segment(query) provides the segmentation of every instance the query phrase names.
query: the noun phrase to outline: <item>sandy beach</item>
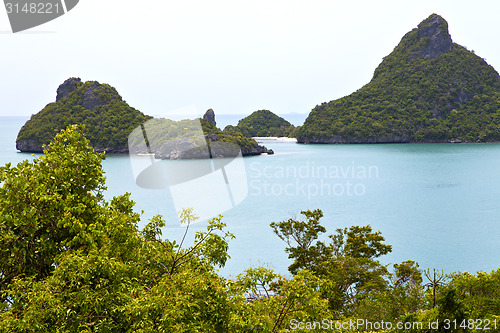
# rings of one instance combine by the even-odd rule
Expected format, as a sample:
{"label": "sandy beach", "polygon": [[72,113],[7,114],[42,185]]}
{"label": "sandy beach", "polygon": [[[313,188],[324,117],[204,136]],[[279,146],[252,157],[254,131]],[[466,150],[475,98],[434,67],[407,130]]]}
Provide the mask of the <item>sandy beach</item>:
{"label": "sandy beach", "polygon": [[251,137],[257,141],[262,140],[273,140],[282,141],[293,142],[297,142],[296,138],[282,137]]}

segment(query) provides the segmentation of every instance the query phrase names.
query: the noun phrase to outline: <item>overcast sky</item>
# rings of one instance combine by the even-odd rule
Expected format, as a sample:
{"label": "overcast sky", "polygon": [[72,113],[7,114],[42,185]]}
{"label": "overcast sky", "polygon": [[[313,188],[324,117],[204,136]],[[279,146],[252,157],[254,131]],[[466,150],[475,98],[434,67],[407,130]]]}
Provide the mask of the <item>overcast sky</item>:
{"label": "overcast sky", "polygon": [[500,71],[500,1],[458,1],[424,0],[414,1],[254,0],[250,1],[170,0],[80,0],[79,4],[64,16],[23,33],[12,34],[6,12],[0,10],[1,59],[0,64],[0,115],[28,115],[36,113],[55,99],[57,86],[71,76],[80,77],[83,81],[94,80],[114,86],[129,104],[147,114],[154,115],[194,106],[201,114],[210,107],[220,114],[248,114],[259,109],[268,109],[278,114],[295,113],[308,113],[315,105],[347,95],[369,82],[377,65],[399,42],[403,35],[432,13],[438,13],[448,21],[453,41],[474,51],[496,69]]}

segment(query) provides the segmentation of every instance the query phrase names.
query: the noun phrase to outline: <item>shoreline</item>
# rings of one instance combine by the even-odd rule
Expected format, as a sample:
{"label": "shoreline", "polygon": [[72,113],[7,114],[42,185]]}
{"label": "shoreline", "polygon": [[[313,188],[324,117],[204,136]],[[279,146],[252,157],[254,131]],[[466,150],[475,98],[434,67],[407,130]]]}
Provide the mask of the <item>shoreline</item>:
{"label": "shoreline", "polygon": [[282,137],[252,137],[252,139],[257,140],[273,140],[277,141],[292,142],[297,142],[297,140],[296,138]]}

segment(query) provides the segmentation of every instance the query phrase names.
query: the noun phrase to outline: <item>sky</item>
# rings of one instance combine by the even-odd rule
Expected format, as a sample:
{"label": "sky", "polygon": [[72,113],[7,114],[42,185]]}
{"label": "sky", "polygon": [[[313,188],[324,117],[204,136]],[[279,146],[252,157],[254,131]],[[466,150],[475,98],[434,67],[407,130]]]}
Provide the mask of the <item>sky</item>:
{"label": "sky", "polygon": [[377,65],[392,51],[404,35],[432,13],[437,13],[447,20],[453,41],[472,50],[499,71],[500,65],[499,20],[500,0],[461,1],[423,0],[416,1],[254,0],[250,1],[230,0],[141,0],[80,0],[77,6],[62,17],[24,32],[12,34],[6,10],[0,10],[0,116],[28,116],[41,110],[46,104],[55,101],[57,87],[69,77],[80,77],[83,81],[94,80],[114,86],[130,105],[149,115],[197,110],[200,114],[212,107],[216,114],[249,114],[255,110],[268,109],[278,114],[307,113],[316,105],[350,94],[369,82]]}

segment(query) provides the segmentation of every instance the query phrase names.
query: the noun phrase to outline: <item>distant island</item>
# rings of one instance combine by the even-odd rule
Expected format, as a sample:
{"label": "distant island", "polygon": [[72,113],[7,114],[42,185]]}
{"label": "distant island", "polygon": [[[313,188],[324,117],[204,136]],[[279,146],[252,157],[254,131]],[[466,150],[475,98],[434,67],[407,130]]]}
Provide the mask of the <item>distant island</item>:
{"label": "distant island", "polygon": [[239,132],[224,132],[216,126],[214,110],[209,109],[202,118],[188,119],[177,121],[161,118],[152,118],[142,126],[136,128],[129,137],[129,149],[131,154],[151,154],[158,159],[197,159],[220,158],[233,158],[239,156],[252,156],[264,154],[275,154],[272,150],[258,144],[254,139],[245,137]]}
{"label": "distant island", "polygon": [[268,110],[259,110],[254,112],[250,115],[240,120],[236,126],[229,125],[224,128],[224,132],[238,132],[247,137],[284,137],[292,135],[295,128],[290,122]]}
{"label": "distant island", "polygon": [[[224,132],[216,127],[215,114],[211,109],[206,112],[203,119],[185,120],[179,122],[163,119],[156,119],[141,112],[129,106],[112,86],[94,81],[82,82],[80,78],[70,78],[58,87],[56,101],[48,104],[45,108],[30,118],[21,129],[16,140],[16,149],[22,152],[42,153],[45,146],[62,130],[72,124],[79,124],[84,125],[84,133],[96,152],[105,152],[109,154],[120,154],[129,153],[130,134],[138,130],[142,133],[145,124],[152,139],[150,149],[141,148],[140,152],[154,154],[156,158],[167,159],[202,158],[233,156],[236,150],[241,152],[242,156],[251,156],[263,154],[274,154],[272,150],[260,145],[254,140],[238,132]],[[207,151],[207,146],[214,156],[205,154],[198,151]]]}
{"label": "distant island", "polygon": [[16,148],[22,152],[43,153],[43,145],[48,145],[53,138],[63,129],[72,124],[80,124],[85,125],[84,133],[96,152],[119,153],[128,153],[127,140],[129,134],[138,126],[152,118],[129,106],[122,98],[114,88],[107,84],[101,84],[96,81],[82,82],[80,78],[70,78],[58,87],[56,101],[47,105],[39,112],[30,118],[21,129],[16,140]]}
{"label": "distant island", "polygon": [[392,53],[388,55],[376,69],[370,82],[351,95],[316,106],[310,113],[304,124],[297,132],[297,142],[302,143],[368,143],[485,142],[500,141],[500,75],[486,61],[464,47],[452,42],[447,23],[440,15],[433,14],[404,36]]}

